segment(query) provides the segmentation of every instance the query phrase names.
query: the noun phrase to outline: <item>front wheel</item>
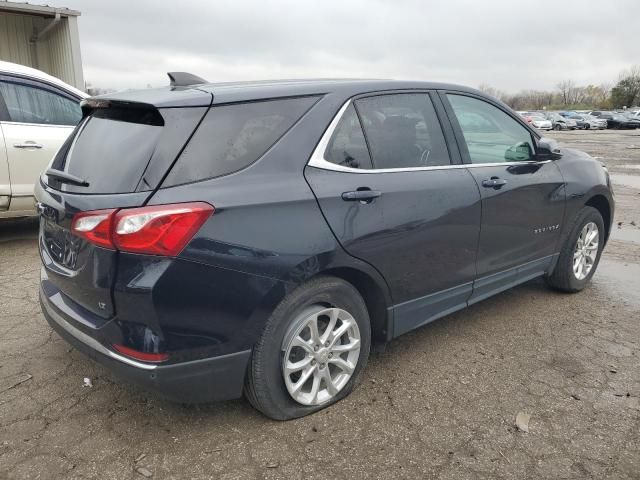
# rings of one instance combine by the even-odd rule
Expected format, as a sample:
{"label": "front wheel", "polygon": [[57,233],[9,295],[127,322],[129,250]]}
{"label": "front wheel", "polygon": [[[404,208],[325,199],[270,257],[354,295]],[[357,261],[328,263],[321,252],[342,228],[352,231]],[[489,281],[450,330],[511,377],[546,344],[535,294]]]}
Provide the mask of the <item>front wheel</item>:
{"label": "front wheel", "polygon": [[547,283],[553,288],[567,292],[577,292],[583,290],[595,273],[603,249],[605,236],[605,229],[602,217],[597,209],[590,207],[584,207],[576,217],[570,232],[560,252],[557,263],[552,273],[546,277]]}
{"label": "front wheel", "polygon": [[357,384],[369,356],[371,333],[369,315],[364,301],[355,287],[339,278],[326,276],[316,278],[301,286],[287,296],[276,308],[268,321],[261,338],[254,348],[245,385],[245,395],[254,407],[270,418],[278,420],[287,420],[311,414],[336,402],[348,395]]}

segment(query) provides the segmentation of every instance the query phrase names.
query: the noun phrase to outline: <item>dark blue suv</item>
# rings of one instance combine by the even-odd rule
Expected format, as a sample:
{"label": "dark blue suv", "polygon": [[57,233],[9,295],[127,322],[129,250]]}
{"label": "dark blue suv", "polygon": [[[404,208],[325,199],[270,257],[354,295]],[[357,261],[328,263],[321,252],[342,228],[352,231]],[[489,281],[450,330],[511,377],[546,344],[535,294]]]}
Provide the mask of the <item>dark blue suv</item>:
{"label": "dark blue suv", "polygon": [[56,155],[36,188],[40,220],[39,246],[43,265],[40,286],[42,309],[51,326],[70,343],[121,376],[176,401],[197,402],[236,398],[244,393],[254,406],[271,418],[288,419],[312,413],[345,397],[357,383],[373,346],[540,275],[553,287],[570,293],[582,290],[592,277],[611,228],[614,204],[608,173],[601,163],[578,151],[560,148],[531,128],[509,108],[475,90],[448,84],[368,80],[308,80],[210,84],[187,74],[173,74],[171,87],[115,94],[84,101],[82,122]]}

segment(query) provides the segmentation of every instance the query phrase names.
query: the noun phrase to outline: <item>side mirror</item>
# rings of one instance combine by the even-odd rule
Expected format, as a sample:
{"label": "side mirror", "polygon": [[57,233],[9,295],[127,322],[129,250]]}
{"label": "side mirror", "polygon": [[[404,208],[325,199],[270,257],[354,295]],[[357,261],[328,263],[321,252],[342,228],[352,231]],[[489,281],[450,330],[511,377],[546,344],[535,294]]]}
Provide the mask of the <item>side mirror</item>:
{"label": "side mirror", "polygon": [[505,161],[515,161],[519,162],[531,160],[533,156],[533,152],[531,151],[531,147],[528,142],[521,142],[508,148],[505,153]]}
{"label": "side mirror", "polygon": [[548,137],[541,137],[537,142],[536,155],[536,159],[541,161],[552,160],[556,160],[561,158],[562,156],[561,150],[556,140]]}

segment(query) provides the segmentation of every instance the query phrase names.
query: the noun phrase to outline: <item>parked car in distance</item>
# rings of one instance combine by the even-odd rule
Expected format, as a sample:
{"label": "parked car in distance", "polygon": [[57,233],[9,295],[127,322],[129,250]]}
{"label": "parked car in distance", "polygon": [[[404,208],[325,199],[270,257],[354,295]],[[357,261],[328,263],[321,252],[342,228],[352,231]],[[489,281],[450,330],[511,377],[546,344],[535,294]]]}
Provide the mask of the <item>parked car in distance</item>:
{"label": "parked car in distance", "polygon": [[579,129],[587,129],[589,124],[582,119],[582,117],[576,114],[573,114],[565,116],[565,118],[570,119],[576,122],[576,128]]}
{"label": "parked car in distance", "polygon": [[53,328],[71,344],[126,379],[178,401],[200,402],[245,396],[262,413],[280,421],[311,414],[349,395],[360,379],[372,347],[533,278],[544,277],[551,287],[568,292],[581,291],[594,275],[614,217],[614,203],[607,169],[589,155],[572,149],[560,149],[553,139],[546,139],[507,106],[476,90],[449,84],[379,80],[303,80],[209,84],[194,75],[172,73],[171,87],[112,94],[85,101],[80,127],[69,137],[36,187],[40,216],[39,246],[42,263],[39,297],[44,315]]}
{"label": "parked car in distance", "polygon": [[532,116],[531,113],[524,111],[519,111],[517,112],[527,123],[531,124],[532,120]]}
{"label": "parked car in distance", "polygon": [[576,121],[578,128],[587,129],[607,129],[607,123],[606,119],[600,119],[600,118],[585,114],[576,114],[569,117],[571,119]]}
{"label": "parked car in distance", "polygon": [[640,116],[634,114],[634,112],[627,112],[620,114],[628,121],[624,124],[624,128],[640,128]]}
{"label": "parked car in distance", "polygon": [[552,122],[541,115],[537,114],[530,114],[531,121],[531,125],[538,129],[543,130],[552,130]]}
{"label": "parked car in distance", "polygon": [[81,118],[80,100],[88,95],[54,77],[35,69],[12,63],[0,61],[0,219],[5,218],[36,215],[33,193],[34,186],[42,172]]}
{"label": "parked car in distance", "polygon": [[545,112],[545,117],[552,122],[552,128],[557,131],[562,130],[576,129],[577,127],[576,121],[562,116],[556,112]]}
{"label": "parked car in distance", "polygon": [[640,121],[622,114],[615,112],[602,111],[600,112],[593,112],[593,114],[599,118],[606,120],[608,129],[631,129],[640,128]]}

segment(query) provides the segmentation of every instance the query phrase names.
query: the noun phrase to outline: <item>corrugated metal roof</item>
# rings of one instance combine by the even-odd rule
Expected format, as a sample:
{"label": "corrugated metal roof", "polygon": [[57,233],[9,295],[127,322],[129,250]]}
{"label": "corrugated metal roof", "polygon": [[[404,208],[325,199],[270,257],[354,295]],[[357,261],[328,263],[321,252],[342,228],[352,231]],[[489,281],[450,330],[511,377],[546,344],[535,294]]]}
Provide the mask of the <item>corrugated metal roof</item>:
{"label": "corrugated metal roof", "polygon": [[17,2],[2,0],[0,0],[0,12],[4,12],[20,14],[34,15],[52,17],[58,12],[61,16],[71,16],[76,17],[81,15],[81,12],[62,7],[59,8],[46,5],[37,5],[26,2]]}

